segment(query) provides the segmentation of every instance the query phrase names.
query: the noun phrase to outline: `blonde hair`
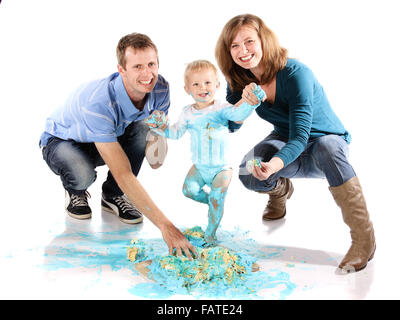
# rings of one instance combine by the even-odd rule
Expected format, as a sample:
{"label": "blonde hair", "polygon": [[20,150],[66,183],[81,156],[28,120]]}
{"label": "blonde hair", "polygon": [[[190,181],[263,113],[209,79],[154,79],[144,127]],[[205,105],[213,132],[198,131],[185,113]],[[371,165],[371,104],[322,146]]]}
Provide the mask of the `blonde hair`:
{"label": "blonde hair", "polygon": [[[265,24],[259,17],[251,14],[243,14],[235,17],[228,21],[222,31],[217,42],[215,50],[215,55],[219,68],[224,75],[229,86],[232,91],[241,91],[245,86],[251,82],[260,82],[261,85],[269,82],[275,77],[277,72],[285,67],[287,60],[287,50],[279,45],[278,39],[275,35]],[[257,32],[261,42],[263,54],[260,64],[264,65],[266,70],[259,81],[247,70],[241,67],[234,62],[231,55],[231,47],[233,40],[242,26],[248,26],[254,28]]]}
{"label": "blonde hair", "polygon": [[184,79],[185,85],[187,84],[189,76],[192,72],[197,72],[210,69],[215,73],[217,81],[218,81],[218,71],[214,64],[213,64],[207,60],[196,60],[187,64],[187,65],[184,72]]}
{"label": "blonde hair", "polygon": [[147,48],[151,48],[155,50],[157,57],[158,61],[158,52],[157,48],[150,38],[146,35],[139,33],[131,33],[121,38],[118,43],[116,50],[116,53],[119,66],[120,65],[125,69],[126,65],[125,52],[128,47],[133,47],[131,48],[143,50]]}

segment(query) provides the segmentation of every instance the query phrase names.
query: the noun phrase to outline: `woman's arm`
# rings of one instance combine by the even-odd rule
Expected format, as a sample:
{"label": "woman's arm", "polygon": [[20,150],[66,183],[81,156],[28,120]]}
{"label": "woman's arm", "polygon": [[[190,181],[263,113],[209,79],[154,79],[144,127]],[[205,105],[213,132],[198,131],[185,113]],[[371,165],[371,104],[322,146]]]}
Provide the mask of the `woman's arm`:
{"label": "woman's arm", "polygon": [[311,70],[302,68],[289,77],[285,85],[285,99],[289,107],[288,121],[289,123],[289,132],[288,141],[284,147],[274,155],[280,158],[286,166],[295,160],[306,148],[310,135],[313,118],[314,78]]}
{"label": "woman's arm", "polygon": [[266,180],[272,174],[278,171],[298,158],[305,149],[307,145],[310,134],[313,117],[313,76],[310,70],[306,69],[302,69],[291,75],[285,84],[284,95],[283,99],[288,103],[289,109],[288,115],[289,129],[289,134],[288,141],[282,149],[277,152],[269,162],[261,162],[261,168],[255,167],[252,173],[259,180]]}

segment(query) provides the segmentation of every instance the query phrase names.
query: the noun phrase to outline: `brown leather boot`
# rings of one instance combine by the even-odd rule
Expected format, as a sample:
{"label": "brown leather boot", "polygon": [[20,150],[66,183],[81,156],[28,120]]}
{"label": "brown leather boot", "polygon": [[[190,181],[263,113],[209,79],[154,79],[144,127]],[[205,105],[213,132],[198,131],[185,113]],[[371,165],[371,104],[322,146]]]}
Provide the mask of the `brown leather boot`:
{"label": "brown leather boot", "polygon": [[367,210],[366,204],[359,181],[357,177],[353,177],[342,185],[335,187],[330,187],[329,189],[333,196],[338,206],[341,208],[344,222],[349,226],[352,240],[352,245],[339,266],[343,270],[348,272],[361,270],[366,267],[368,261],[372,259],[374,255],[376,247],[373,225],[369,218],[369,214]]}
{"label": "brown leather boot", "polygon": [[293,186],[291,182],[288,178],[279,178],[276,186],[273,190],[266,192],[269,196],[269,200],[264,210],[263,215],[263,220],[275,220],[283,218],[286,214],[286,200],[290,198],[294,190]]}

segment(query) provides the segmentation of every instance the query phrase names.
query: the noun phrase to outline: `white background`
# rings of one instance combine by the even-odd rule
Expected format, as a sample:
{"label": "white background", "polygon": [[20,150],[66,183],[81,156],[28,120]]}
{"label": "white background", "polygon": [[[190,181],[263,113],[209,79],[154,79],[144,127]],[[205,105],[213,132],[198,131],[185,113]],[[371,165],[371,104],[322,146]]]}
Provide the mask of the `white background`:
{"label": "white background", "polygon": [[[400,298],[391,282],[398,264],[399,222],[398,194],[399,98],[400,51],[398,37],[400,29],[397,1],[342,1],[238,0],[168,1],[98,1],[3,1],[0,5],[0,37],[1,175],[0,245],[4,250],[25,245],[46,238],[45,225],[64,218],[63,204],[64,194],[59,178],[52,174],[42,159],[38,143],[47,116],[62,103],[68,94],[83,82],[105,77],[116,71],[115,47],[122,36],[132,32],[141,32],[150,36],[159,49],[160,73],[169,81],[171,88],[170,118],[173,122],[190,99],[183,90],[183,72],[186,63],[196,59],[207,59],[215,63],[214,48],[221,29],[228,20],[237,14],[252,13],[260,16],[279,38],[281,45],[289,50],[289,56],[297,58],[311,68],[323,86],[334,109],[354,139],[350,146],[350,160],[361,181],[377,234],[378,248],[376,262],[381,257],[379,286],[372,297]],[[244,154],[273,128],[253,114],[239,131],[231,136],[232,148],[231,157],[235,172],[227,200],[223,226],[239,226],[250,229],[265,228],[270,240],[285,245],[331,250],[344,254],[349,244],[348,230],[341,221],[340,212],[331,197],[326,180],[294,180],[295,193],[289,204],[285,227],[271,234],[259,219],[267,198],[244,189],[237,178],[237,168]],[[181,192],[183,180],[190,166],[189,141],[187,136],[180,141],[169,141],[169,155],[163,167],[156,172],[144,163],[139,179],[162,210],[178,227],[206,223],[206,207],[184,198]],[[99,196],[106,169],[98,169],[98,179],[90,189],[94,214],[100,211]],[[220,98],[224,98],[225,83],[221,74]],[[147,220],[146,227],[152,228]]]}

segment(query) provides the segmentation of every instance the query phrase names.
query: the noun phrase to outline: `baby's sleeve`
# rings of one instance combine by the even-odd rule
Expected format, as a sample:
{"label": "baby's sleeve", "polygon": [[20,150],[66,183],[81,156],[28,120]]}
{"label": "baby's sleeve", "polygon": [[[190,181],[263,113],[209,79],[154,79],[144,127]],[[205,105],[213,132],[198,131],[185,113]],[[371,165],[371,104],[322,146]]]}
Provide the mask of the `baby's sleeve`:
{"label": "baby's sleeve", "polygon": [[238,107],[232,105],[225,108],[221,110],[221,114],[220,115],[224,120],[237,121],[242,121],[249,117],[253,110],[258,107],[258,105],[252,106],[245,102]]}
{"label": "baby's sleeve", "polygon": [[178,139],[182,137],[187,130],[187,121],[185,113],[186,108],[185,108],[182,113],[181,113],[177,122],[172,125],[168,125],[166,129],[163,131],[157,129],[151,130],[155,133],[170,139]]}
{"label": "baby's sleeve", "polygon": [[221,115],[224,119],[232,121],[242,121],[249,117],[253,110],[257,108],[261,103],[262,100],[265,96],[265,92],[261,89],[260,85],[255,87],[254,92],[257,96],[259,100],[257,104],[255,105],[250,105],[246,102],[244,102],[239,106],[238,107],[234,106],[230,106],[221,110]]}

